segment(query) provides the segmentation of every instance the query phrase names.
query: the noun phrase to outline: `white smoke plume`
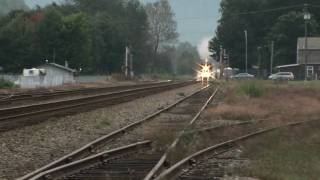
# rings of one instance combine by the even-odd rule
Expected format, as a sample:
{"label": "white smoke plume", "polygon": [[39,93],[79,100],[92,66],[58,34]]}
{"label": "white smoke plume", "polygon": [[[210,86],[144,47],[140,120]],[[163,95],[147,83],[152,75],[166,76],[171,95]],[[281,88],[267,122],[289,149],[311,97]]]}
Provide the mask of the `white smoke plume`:
{"label": "white smoke plume", "polygon": [[209,37],[205,37],[207,38],[203,38],[200,43],[199,43],[197,48],[198,50],[198,52],[202,60],[206,59],[206,58],[210,57],[211,53],[209,51],[209,41],[212,39]]}

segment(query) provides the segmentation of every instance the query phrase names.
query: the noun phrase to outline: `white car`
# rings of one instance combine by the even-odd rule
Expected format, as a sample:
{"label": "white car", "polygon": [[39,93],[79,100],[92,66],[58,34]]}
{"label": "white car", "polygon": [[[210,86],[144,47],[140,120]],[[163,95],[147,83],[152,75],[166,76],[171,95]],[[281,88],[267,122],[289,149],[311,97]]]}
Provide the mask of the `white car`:
{"label": "white car", "polygon": [[239,73],[239,74],[232,76],[231,75],[231,79],[251,79],[255,78],[255,76],[247,73]]}
{"label": "white car", "polygon": [[292,72],[278,72],[280,73],[273,74],[269,76],[269,79],[274,80],[294,80],[294,76]]}

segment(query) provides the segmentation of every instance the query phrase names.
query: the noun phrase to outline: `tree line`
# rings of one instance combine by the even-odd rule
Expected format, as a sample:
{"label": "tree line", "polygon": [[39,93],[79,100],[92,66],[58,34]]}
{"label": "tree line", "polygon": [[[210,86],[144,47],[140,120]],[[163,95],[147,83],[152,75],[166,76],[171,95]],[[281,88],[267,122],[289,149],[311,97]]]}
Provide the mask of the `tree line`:
{"label": "tree line", "polygon": [[22,9],[23,10],[27,10],[29,9],[25,3],[24,0],[1,0],[0,3],[0,15],[4,15],[8,13],[12,10]]}
{"label": "tree line", "polygon": [[288,0],[286,1],[272,0],[263,1],[259,0],[222,0],[220,9],[221,13],[221,17],[219,21],[215,36],[210,43],[210,49],[217,57],[220,53],[220,46],[226,49],[230,59],[230,63],[232,67],[245,68],[245,38],[244,31],[247,30],[248,34],[248,54],[249,68],[255,65],[261,67],[261,69],[268,69],[270,65],[270,55],[271,43],[273,40],[275,44],[274,65],[296,64],[297,38],[304,37],[305,32],[304,13],[304,3],[308,3],[308,10],[311,14],[311,18],[307,25],[309,30],[308,37],[320,36],[320,8],[312,5],[319,4],[317,0],[310,0],[307,2],[299,0]]}
{"label": "tree line", "polygon": [[[82,69],[83,73],[102,74],[121,73],[125,54],[125,47],[130,47],[134,61],[134,68],[136,73],[173,73],[180,74],[193,73],[192,69],[199,58],[196,48],[188,43],[178,43],[177,23],[174,19],[174,14],[169,4],[168,0],[162,0],[144,5],[138,0],[70,0],[65,3],[61,4],[54,3],[43,8],[39,7],[29,10],[15,10],[10,12],[5,15],[0,16],[0,65],[5,72],[16,73],[21,73],[23,68],[29,68],[39,66],[47,61],[62,64],[67,60],[71,68]],[[181,66],[185,68],[176,68]],[[186,56],[189,52],[190,56]]]}

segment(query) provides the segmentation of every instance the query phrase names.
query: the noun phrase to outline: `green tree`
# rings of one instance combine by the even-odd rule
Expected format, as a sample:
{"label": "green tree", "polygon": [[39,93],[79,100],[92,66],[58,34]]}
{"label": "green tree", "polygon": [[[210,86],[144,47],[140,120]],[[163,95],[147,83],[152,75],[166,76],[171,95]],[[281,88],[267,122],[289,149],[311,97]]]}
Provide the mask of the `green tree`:
{"label": "green tree", "polygon": [[[296,51],[292,51],[297,48],[297,38],[303,36],[305,29],[303,17],[303,13],[299,12],[290,12],[287,14],[283,15],[278,18],[278,20],[271,29],[267,37],[271,40],[275,41],[277,48],[275,56],[276,60],[275,62],[277,66],[278,65],[289,64],[295,62],[296,58]],[[309,24],[310,28],[309,29],[309,36],[318,36],[320,31],[318,23],[313,18]]]}
{"label": "green tree", "polygon": [[51,8],[46,10],[44,14],[44,19],[39,23],[37,32],[39,43],[39,49],[41,50],[43,59],[47,59],[51,61],[55,61],[57,63],[63,63],[64,61],[61,57],[63,49],[62,45],[64,40],[61,34],[63,27],[63,17],[61,13],[57,10],[55,8]]}
{"label": "green tree", "polygon": [[148,42],[150,37],[148,19],[145,6],[141,4],[139,0],[69,0],[68,3],[60,5],[54,3],[44,8],[39,7],[30,11],[13,11],[4,16],[0,16],[0,66],[3,66],[5,70],[12,72],[21,72],[23,68],[34,67],[45,62],[45,59],[61,64],[65,61],[69,61],[70,66],[74,68],[81,68],[88,73],[120,73],[124,61],[125,47],[129,46],[133,53],[134,61],[134,65],[136,72],[140,73],[144,72],[152,54],[152,47]]}
{"label": "green tree", "polygon": [[149,47],[146,43],[148,36],[148,24],[146,12],[142,4],[137,0],[129,0],[125,1],[113,0],[73,0],[78,8],[90,14],[90,18],[89,21],[92,28],[91,33],[93,65],[99,73],[107,73],[120,72],[123,64],[125,51],[125,47],[129,45],[134,53],[135,63],[135,67],[141,72],[145,63],[148,58],[147,54]]}
{"label": "green tree", "polygon": [[[215,36],[210,43],[210,51],[220,53],[220,44],[229,52],[231,61],[231,66],[244,69],[245,63],[245,45],[244,30],[248,30],[248,38],[249,66],[258,64],[259,54],[257,48],[262,47],[269,46],[271,41],[276,41],[276,52],[283,63],[294,63],[296,59],[292,57],[296,52],[297,37],[304,36],[304,30],[300,31],[304,24],[302,14],[304,6],[301,1],[295,0],[282,1],[276,0],[260,1],[262,0],[222,0],[220,10],[222,15],[217,28]],[[319,8],[312,7],[310,6],[309,10],[313,16],[313,20],[312,24],[316,26],[317,22],[319,22],[320,16]],[[277,40],[277,33],[283,32],[284,28],[281,28],[281,24],[292,28],[287,28],[287,37],[281,41]],[[308,3],[313,4],[317,4],[317,0],[309,0]],[[265,60],[269,59],[268,55],[269,53],[263,53]],[[310,35],[316,35],[319,30],[316,30]],[[300,16],[294,16],[293,13],[300,13]],[[273,11],[264,11],[268,9],[276,9]],[[282,7],[290,7],[278,10],[277,9]],[[292,18],[296,21],[291,21],[287,18]],[[288,13],[290,17],[285,18]],[[265,48],[262,50],[266,51],[269,49]],[[283,18],[288,20],[284,21]]]}
{"label": "green tree", "polygon": [[137,72],[141,72],[145,71],[146,68],[147,70],[147,65],[150,57],[151,49],[150,45],[148,43],[149,37],[149,33],[148,16],[146,12],[145,7],[137,0],[129,0],[126,6],[125,5],[126,10],[125,10],[127,15],[126,18],[126,37],[127,41],[126,43],[131,49],[133,54],[134,62],[134,68]]}
{"label": "green tree", "polygon": [[25,20],[24,12],[17,12],[10,14],[12,20],[0,28],[0,46],[1,44],[0,53],[0,66],[3,66],[5,72],[21,72],[23,68],[27,67],[31,67],[36,64],[35,60],[33,59],[35,50],[34,41],[35,37],[34,32],[34,27]]}
{"label": "green tree", "polygon": [[29,9],[25,3],[24,0],[1,0],[0,3],[0,15],[3,15],[8,13],[13,10],[27,10]]}
{"label": "green tree", "polygon": [[161,47],[161,46],[170,44],[171,43],[176,41],[178,36],[177,29],[177,24],[175,20],[174,19],[175,14],[173,12],[168,0],[159,0],[159,1],[152,3],[148,3],[146,6],[146,10],[149,18],[150,32],[150,41],[153,51],[153,53],[151,65],[154,69],[157,59],[158,61],[157,56]]}
{"label": "green tree", "polygon": [[62,20],[63,25],[61,31],[61,37],[63,41],[60,45],[59,50],[61,47],[61,55],[58,55],[65,60],[69,61],[70,65],[75,68],[79,69],[81,67],[83,68],[89,66],[90,61],[91,43],[90,45],[89,27],[87,18],[86,14],[82,13],[77,13],[69,16],[64,17]]}

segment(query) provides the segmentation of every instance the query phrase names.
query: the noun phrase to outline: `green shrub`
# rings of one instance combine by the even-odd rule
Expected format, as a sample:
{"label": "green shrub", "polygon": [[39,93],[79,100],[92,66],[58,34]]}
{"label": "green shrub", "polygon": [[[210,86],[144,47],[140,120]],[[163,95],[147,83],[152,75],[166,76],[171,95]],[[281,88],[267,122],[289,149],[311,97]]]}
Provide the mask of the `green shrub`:
{"label": "green shrub", "polygon": [[247,95],[247,96],[256,98],[257,97],[261,97],[263,95],[263,91],[264,89],[262,84],[256,81],[245,81],[247,82],[242,82],[242,83],[238,85],[237,89],[237,93],[240,95]]}
{"label": "green shrub", "polygon": [[14,87],[14,83],[11,82],[3,79],[0,79],[0,88],[13,88]]}

